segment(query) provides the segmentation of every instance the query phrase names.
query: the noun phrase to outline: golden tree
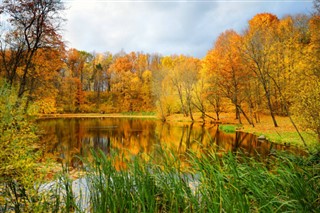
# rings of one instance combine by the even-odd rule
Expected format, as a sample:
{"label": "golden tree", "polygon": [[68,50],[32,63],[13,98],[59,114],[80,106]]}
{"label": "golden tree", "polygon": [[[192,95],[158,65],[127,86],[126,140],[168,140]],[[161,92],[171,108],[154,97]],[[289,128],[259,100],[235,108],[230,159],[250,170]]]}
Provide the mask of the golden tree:
{"label": "golden tree", "polygon": [[273,44],[275,41],[275,34],[279,21],[279,20],[275,15],[267,13],[263,13],[255,15],[249,22],[249,28],[244,35],[242,49],[243,58],[245,61],[246,66],[258,80],[262,86],[264,91],[268,109],[272,118],[274,126],[277,127],[278,125],[275,117],[275,113],[274,108],[272,102],[272,81],[270,77],[272,71],[271,66],[273,62],[272,57],[274,54],[275,49],[273,48]]}

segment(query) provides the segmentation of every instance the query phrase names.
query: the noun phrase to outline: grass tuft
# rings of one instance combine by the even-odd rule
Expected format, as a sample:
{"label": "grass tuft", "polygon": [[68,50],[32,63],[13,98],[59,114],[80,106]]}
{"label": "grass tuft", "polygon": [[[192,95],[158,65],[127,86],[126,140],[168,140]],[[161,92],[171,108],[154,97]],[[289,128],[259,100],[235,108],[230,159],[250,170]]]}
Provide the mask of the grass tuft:
{"label": "grass tuft", "polygon": [[236,125],[226,124],[220,124],[219,126],[219,130],[220,130],[226,133],[232,133],[236,132],[237,125],[236,127]]}

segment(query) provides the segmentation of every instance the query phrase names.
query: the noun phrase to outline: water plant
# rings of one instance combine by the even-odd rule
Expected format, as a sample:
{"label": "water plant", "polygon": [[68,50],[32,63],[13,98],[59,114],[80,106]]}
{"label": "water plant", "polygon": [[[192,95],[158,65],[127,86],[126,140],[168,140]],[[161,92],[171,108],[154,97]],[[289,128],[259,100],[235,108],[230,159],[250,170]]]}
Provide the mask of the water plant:
{"label": "water plant", "polygon": [[320,175],[319,154],[308,157],[293,156],[282,153],[276,154],[269,158],[261,161],[238,153],[227,153],[221,157],[210,151],[204,154],[189,153],[185,158],[191,167],[187,168],[182,167],[180,158],[172,152],[162,151],[161,159],[158,154],[150,157],[147,161],[139,155],[130,161],[123,159],[127,165],[126,169],[118,170],[114,167],[115,159],[120,157],[115,155],[107,156],[102,151],[93,152],[93,160],[86,165],[87,172],[86,177],[89,193],[89,209],[93,212],[214,212],[286,212],[290,211],[311,212],[317,212],[320,208],[319,196],[320,192]]}
{"label": "water plant", "polygon": [[[211,150],[204,150],[200,153],[189,152],[182,156],[170,151],[160,148],[151,155],[139,154],[130,158],[126,158],[115,151],[107,154],[100,150],[96,151],[92,150],[90,155],[87,159],[83,159],[83,176],[78,179],[70,179],[66,166],[52,186],[48,188],[47,193],[43,193],[37,204],[39,211],[66,212],[293,212],[320,212],[320,154],[316,153],[306,157],[283,153],[273,153],[265,159],[249,157],[241,153],[232,153],[218,154]],[[82,187],[75,189],[75,182],[83,182]],[[122,167],[116,166],[121,162]]]}

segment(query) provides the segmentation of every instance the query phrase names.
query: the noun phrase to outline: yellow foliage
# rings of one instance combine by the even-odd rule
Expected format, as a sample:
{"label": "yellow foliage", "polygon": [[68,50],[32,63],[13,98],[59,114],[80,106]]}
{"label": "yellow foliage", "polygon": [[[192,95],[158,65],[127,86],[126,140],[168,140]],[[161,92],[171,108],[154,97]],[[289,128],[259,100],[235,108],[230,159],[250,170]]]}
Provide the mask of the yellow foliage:
{"label": "yellow foliage", "polygon": [[18,98],[15,94],[15,90],[2,81],[0,85],[0,155],[0,195],[5,198],[4,200],[0,199],[0,206],[7,205],[11,207],[16,203],[24,203],[27,195],[29,196],[35,193],[35,187],[40,177],[40,170],[37,161],[39,157],[39,153],[34,150],[37,146],[38,138],[36,134],[36,129],[34,125],[24,114],[22,106],[23,102],[24,101],[20,100],[20,106],[16,107]]}
{"label": "yellow foliage", "polygon": [[45,114],[50,114],[57,113],[56,102],[55,98],[53,97],[45,97],[47,98],[42,98],[42,99],[35,102],[34,103],[31,110],[33,111],[37,111],[38,113]]}

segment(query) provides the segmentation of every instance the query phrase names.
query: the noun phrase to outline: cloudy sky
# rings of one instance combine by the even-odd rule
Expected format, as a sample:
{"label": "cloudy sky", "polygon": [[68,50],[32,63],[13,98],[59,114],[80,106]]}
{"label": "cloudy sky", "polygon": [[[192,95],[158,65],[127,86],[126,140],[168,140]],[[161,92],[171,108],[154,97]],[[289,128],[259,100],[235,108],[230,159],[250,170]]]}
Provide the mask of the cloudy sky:
{"label": "cloudy sky", "polygon": [[65,25],[64,37],[69,47],[90,52],[104,52],[108,51],[116,53],[122,50],[126,52],[137,51],[141,51],[145,53],[159,53],[163,55],[182,54],[202,58],[212,46],[216,38],[223,32],[228,29],[233,29],[240,33],[246,28],[248,22],[255,14],[265,12],[273,13],[280,18],[288,14],[304,13],[309,14],[312,12],[312,0],[198,0],[117,0],[64,0],[67,7],[66,15],[67,21]]}

